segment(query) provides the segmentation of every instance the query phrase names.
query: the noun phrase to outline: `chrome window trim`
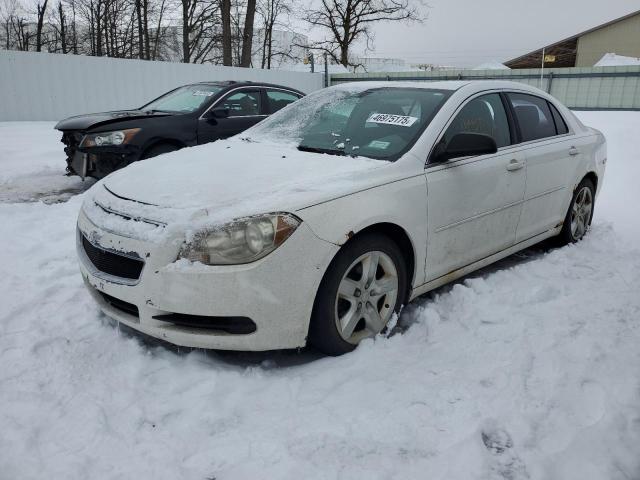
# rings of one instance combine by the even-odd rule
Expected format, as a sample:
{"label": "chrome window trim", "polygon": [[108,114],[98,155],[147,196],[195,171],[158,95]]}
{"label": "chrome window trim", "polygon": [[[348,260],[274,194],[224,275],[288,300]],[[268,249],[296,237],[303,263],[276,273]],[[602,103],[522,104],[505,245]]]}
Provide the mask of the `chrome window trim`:
{"label": "chrome window trim", "polygon": [[[507,90],[501,89],[490,89],[472,94],[463,101],[447,121],[439,133],[436,140],[431,147],[425,163],[425,169],[431,168],[442,164],[429,162],[433,150],[438,143],[442,138],[447,129],[461,110],[465,106],[471,101],[476,98],[487,94],[498,93],[503,93],[507,94],[512,93],[520,93],[533,96],[545,101],[553,102],[525,90],[511,89]],[[556,135],[528,141],[516,143],[498,148],[496,155],[512,149],[531,146],[539,143],[557,139],[565,139],[565,137],[575,136],[575,132],[570,124],[566,120],[555,104],[554,105],[567,125],[569,132],[565,134]],[[448,162],[452,163],[474,157],[471,156],[457,158]]]}

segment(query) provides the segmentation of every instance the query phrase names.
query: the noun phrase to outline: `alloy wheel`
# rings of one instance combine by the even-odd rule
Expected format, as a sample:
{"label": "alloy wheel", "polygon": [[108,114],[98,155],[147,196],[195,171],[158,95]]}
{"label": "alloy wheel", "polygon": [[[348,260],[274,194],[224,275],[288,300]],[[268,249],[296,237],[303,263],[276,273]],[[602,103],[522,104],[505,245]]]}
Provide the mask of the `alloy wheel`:
{"label": "alloy wheel", "polygon": [[571,213],[571,235],[575,241],[580,240],[585,234],[589,226],[593,208],[593,198],[591,189],[587,186],[583,186],[578,193],[575,198]]}
{"label": "alloy wheel", "polygon": [[399,286],[397,268],[390,256],[380,251],[371,251],[360,256],[348,267],[340,282],[335,302],[335,320],[337,329],[341,337],[346,341],[353,344],[357,344],[364,338],[375,336],[382,331],[392,316],[397,299]]}

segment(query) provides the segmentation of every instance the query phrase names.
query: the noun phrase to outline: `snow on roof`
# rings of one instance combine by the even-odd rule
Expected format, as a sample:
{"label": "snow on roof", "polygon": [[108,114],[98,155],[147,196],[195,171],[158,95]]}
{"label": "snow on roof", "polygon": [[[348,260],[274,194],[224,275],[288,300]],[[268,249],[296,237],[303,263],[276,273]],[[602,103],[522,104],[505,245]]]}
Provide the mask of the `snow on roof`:
{"label": "snow on roof", "polygon": [[473,68],[473,70],[501,70],[510,69],[510,68],[503,64],[497,61],[491,61],[489,62],[485,62]]}
{"label": "snow on roof", "polygon": [[640,58],[618,55],[614,53],[607,53],[593,66],[597,67],[614,66],[636,65],[640,65]]}

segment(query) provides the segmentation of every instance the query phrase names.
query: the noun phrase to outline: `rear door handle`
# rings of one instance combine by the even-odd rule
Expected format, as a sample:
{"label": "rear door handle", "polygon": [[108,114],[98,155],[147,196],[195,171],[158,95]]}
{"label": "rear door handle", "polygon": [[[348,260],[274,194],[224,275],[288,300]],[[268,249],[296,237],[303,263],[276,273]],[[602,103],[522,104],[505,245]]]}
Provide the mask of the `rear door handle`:
{"label": "rear door handle", "polygon": [[580,153],[578,149],[576,147],[572,146],[569,150],[569,155],[574,156],[579,154]]}
{"label": "rear door handle", "polygon": [[515,159],[513,159],[507,164],[506,169],[509,171],[515,171],[520,169],[524,167],[524,161],[519,161]]}

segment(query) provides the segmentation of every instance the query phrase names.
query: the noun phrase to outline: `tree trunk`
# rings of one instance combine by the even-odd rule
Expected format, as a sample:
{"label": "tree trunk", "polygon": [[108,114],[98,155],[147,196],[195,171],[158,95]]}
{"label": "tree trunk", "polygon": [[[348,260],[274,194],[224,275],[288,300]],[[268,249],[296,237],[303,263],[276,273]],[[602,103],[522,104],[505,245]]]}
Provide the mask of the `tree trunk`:
{"label": "tree trunk", "polygon": [[223,65],[228,66],[232,65],[231,17],[231,0],[221,0],[221,11],[222,31]]}
{"label": "tree trunk", "polygon": [[251,66],[253,32],[255,11],[256,9],[256,0],[247,0],[247,5],[246,9],[245,22],[243,33],[243,40],[240,66],[247,68]]}
{"label": "tree trunk", "polygon": [[144,59],[143,42],[143,34],[142,17],[142,13],[141,0],[135,0],[135,6],[137,19],[138,41],[138,56],[140,59]]}
{"label": "tree trunk", "polygon": [[70,4],[72,4],[72,16],[73,14],[72,21],[72,47],[73,53],[77,55],[78,53],[78,44],[77,39],[76,22],[75,1],[74,1]]}
{"label": "tree trunk", "polygon": [[348,43],[344,43],[340,45],[340,62],[344,67],[348,67],[349,65],[349,59],[348,55],[349,51],[349,47]]}
{"label": "tree trunk", "polygon": [[182,0],[182,37],[183,63],[190,63],[191,57],[190,47],[189,14],[189,10],[190,0]]}
{"label": "tree trunk", "polygon": [[103,53],[102,48],[102,23],[101,14],[102,16],[101,7],[101,0],[98,0],[95,16],[95,46],[96,56],[102,56]]}
{"label": "tree trunk", "polygon": [[46,9],[48,0],[44,0],[44,2],[41,6],[39,2],[37,5],[37,19],[36,42],[36,51],[41,53],[42,41],[42,35],[44,16]]}
{"label": "tree trunk", "polygon": [[61,1],[58,4],[58,12],[60,24],[60,33],[61,49],[63,54],[68,53],[67,47],[66,36],[66,20],[63,8]]}
{"label": "tree trunk", "polygon": [[142,0],[143,4],[143,27],[144,43],[145,59],[150,60],[150,43],[148,23],[148,10],[149,4],[148,0]]}
{"label": "tree trunk", "polygon": [[155,33],[153,45],[153,49],[151,57],[152,60],[156,60],[158,57],[158,50],[161,32],[161,28],[165,7],[165,0],[162,0],[160,11],[158,18],[156,31]]}

